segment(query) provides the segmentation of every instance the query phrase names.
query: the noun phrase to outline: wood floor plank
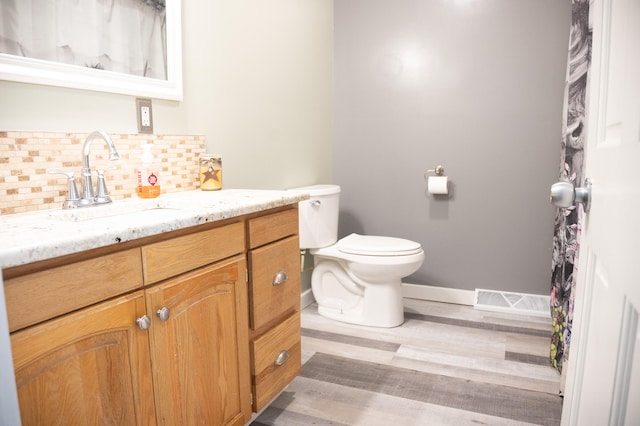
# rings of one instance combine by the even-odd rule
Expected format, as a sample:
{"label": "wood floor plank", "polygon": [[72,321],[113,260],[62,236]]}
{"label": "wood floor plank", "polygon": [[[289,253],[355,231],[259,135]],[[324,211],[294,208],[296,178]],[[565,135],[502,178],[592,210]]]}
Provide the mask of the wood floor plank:
{"label": "wood floor plank", "polygon": [[542,329],[550,329],[550,317],[518,313],[489,311],[476,308],[472,306],[460,305],[422,300],[405,298],[404,301],[405,312],[421,313],[429,315],[440,316],[445,318],[460,319],[472,321],[501,324],[507,322],[523,327]]}
{"label": "wood floor plank", "polygon": [[327,425],[506,425],[559,425],[562,401],[558,394],[560,376],[547,363],[551,320],[535,316],[478,310],[472,307],[409,299],[405,299],[406,322],[395,328],[366,327],[336,321],[319,316],[315,303],[301,311],[303,371],[285,390],[254,422],[252,426]]}
{"label": "wood floor plank", "polygon": [[[270,425],[287,426],[315,425],[350,426],[348,424],[303,414],[297,412],[291,409],[281,409],[276,407],[276,404],[273,404],[262,412],[258,420],[254,421],[250,426],[266,426]],[[313,398],[316,403],[318,398]],[[283,399],[287,396],[285,395]]]}
{"label": "wood floor plank", "polygon": [[[482,425],[505,426],[531,426],[531,423],[518,421],[422,402],[316,380],[299,376],[272,405],[278,410],[276,418],[272,413],[269,422],[264,421],[263,416],[258,419],[266,424],[281,426],[297,425],[341,425],[346,424],[354,426],[475,426]],[[314,422],[297,422],[291,420],[304,418],[299,416],[306,416]]]}
{"label": "wood floor plank", "polygon": [[534,364],[546,367],[550,366],[550,360],[548,356],[538,356],[529,354],[525,354],[516,352],[507,351],[505,354],[505,359],[511,361],[516,361],[522,363]]}
{"label": "wood floor plank", "polygon": [[447,324],[435,323],[409,319],[401,326],[389,329],[358,326],[351,324],[340,323],[320,316],[313,310],[308,311],[306,309],[302,316],[305,328],[329,331],[333,333],[365,338],[400,344],[409,344],[430,348],[449,349],[453,352],[473,356],[494,357],[503,360],[506,343],[505,334],[491,330],[477,329]]}
{"label": "wood floor plank", "polygon": [[477,382],[440,375],[411,371],[405,369],[318,353],[302,367],[301,376],[321,381],[432,404],[504,418],[544,425],[555,425],[559,423],[562,407],[562,399],[557,396],[491,384]]}
{"label": "wood floor plank", "polygon": [[396,352],[352,345],[330,341],[326,341],[307,337],[304,337],[302,343],[306,350],[313,351],[314,354],[319,352],[349,358],[366,360],[372,362],[383,364],[391,364]]}
{"label": "wood floor plank", "polygon": [[418,348],[407,345],[403,345],[395,354],[399,357],[414,359],[427,362],[466,368],[491,373],[496,373],[530,379],[552,381],[557,378],[557,372],[548,365],[542,366],[538,364],[526,363],[515,360],[462,356],[456,355],[449,352],[442,352],[431,349]]}
{"label": "wood floor plank", "polygon": [[323,340],[337,342],[346,343],[352,345],[367,347],[383,350],[392,351],[396,351],[401,345],[397,343],[381,341],[376,339],[371,339],[355,336],[348,336],[338,333],[333,333],[305,328],[302,328],[301,333],[303,337],[310,337]]}
{"label": "wood floor plank", "polygon": [[431,363],[426,361],[397,357],[394,358],[389,365],[412,370],[435,374],[444,375],[461,379],[475,381],[479,383],[488,383],[538,392],[546,393],[552,395],[558,395],[559,391],[559,378],[555,378],[551,381],[535,379],[531,379],[499,373],[493,373],[461,367],[446,365],[439,363]]}
{"label": "wood floor plank", "polygon": [[506,351],[529,354],[549,359],[550,343],[550,336],[528,336],[516,334],[506,334]]}
{"label": "wood floor plank", "polygon": [[504,323],[500,324],[496,323],[479,322],[459,319],[445,318],[433,315],[410,313],[405,313],[405,319],[414,319],[431,322],[435,322],[477,329],[491,330],[500,332],[521,334],[537,336],[549,336],[550,332],[550,329],[540,329],[525,327],[521,324],[515,325],[508,323]]}

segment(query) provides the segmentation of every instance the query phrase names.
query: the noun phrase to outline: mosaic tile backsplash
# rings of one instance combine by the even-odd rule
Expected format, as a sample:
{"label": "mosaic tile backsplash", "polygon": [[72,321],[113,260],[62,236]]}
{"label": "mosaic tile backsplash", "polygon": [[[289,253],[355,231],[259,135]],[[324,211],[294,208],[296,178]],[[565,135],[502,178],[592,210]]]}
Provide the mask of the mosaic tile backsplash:
{"label": "mosaic tile backsplash", "polygon": [[[39,210],[61,208],[67,194],[67,177],[61,174],[48,174],[49,170],[73,171],[78,189],[80,192],[80,174],[82,166],[82,146],[89,133],[55,133],[0,131],[0,215]],[[167,135],[115,134],[109,133],[122,159],[109,162],[107,144],[99,137],[91,142],[90,163],[92,169],[94,186],[97,181],[95,169],[106,169],[105,175],[109,193],[113,200],[136,197],[137,170],[142,152],[141,145],[148,143],[153,145],[152,151],[160,170],[159,178],[162,192],[167,193],[199,188],[199,156],[205,152],[205,137],[200,135],[179,136]]]}

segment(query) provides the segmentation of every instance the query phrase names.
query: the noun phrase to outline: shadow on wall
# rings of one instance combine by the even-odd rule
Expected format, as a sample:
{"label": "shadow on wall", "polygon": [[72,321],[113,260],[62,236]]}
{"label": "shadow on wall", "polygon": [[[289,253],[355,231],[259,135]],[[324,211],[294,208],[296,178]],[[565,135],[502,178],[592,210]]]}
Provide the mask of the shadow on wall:
{"label": "shadow on wall", "polygon": [[[351,213],[346,211],[341,210],[339,213],[338,226],[338,239],[342,238],[347,235],[353,233],[362,234],[366,234],[362,222],[355,216]],[[344,229],[349,229],[351,232],[345,233]]]}
{"label": "shadow on wall", "polygon": [[428,212],[430,220],[445,220],[449,219],[449,212],[450,202],[455,200],[455,183],[449,180],[447,189],[449,194],[430,194],[426,188],[424,192],[424,195],[428,202],[429,211]]}

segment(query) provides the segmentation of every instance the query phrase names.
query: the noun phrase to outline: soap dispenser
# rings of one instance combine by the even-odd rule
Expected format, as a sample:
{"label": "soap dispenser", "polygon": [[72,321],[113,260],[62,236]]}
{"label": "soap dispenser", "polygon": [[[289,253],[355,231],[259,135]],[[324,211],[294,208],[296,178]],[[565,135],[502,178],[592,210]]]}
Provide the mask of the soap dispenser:
{"label": "soap dispenser", "polygon": [[156,163],[152,151],[153,144],[142,144],[142,153],[140,161],[140,165],[137,172],[137,193],[140,198],[154,198],[160,195],[159,168]]}

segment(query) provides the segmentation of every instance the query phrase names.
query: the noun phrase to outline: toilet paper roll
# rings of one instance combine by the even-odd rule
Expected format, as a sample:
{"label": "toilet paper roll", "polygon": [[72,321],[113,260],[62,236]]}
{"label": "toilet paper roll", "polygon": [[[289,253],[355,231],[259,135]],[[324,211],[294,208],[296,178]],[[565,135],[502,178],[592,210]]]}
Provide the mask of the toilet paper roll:
{"label": "toilet paper roll", "polygon": [[430,176],[428,178],[427,187],[428,193],[433,194],[448,194],[448,176]]}

